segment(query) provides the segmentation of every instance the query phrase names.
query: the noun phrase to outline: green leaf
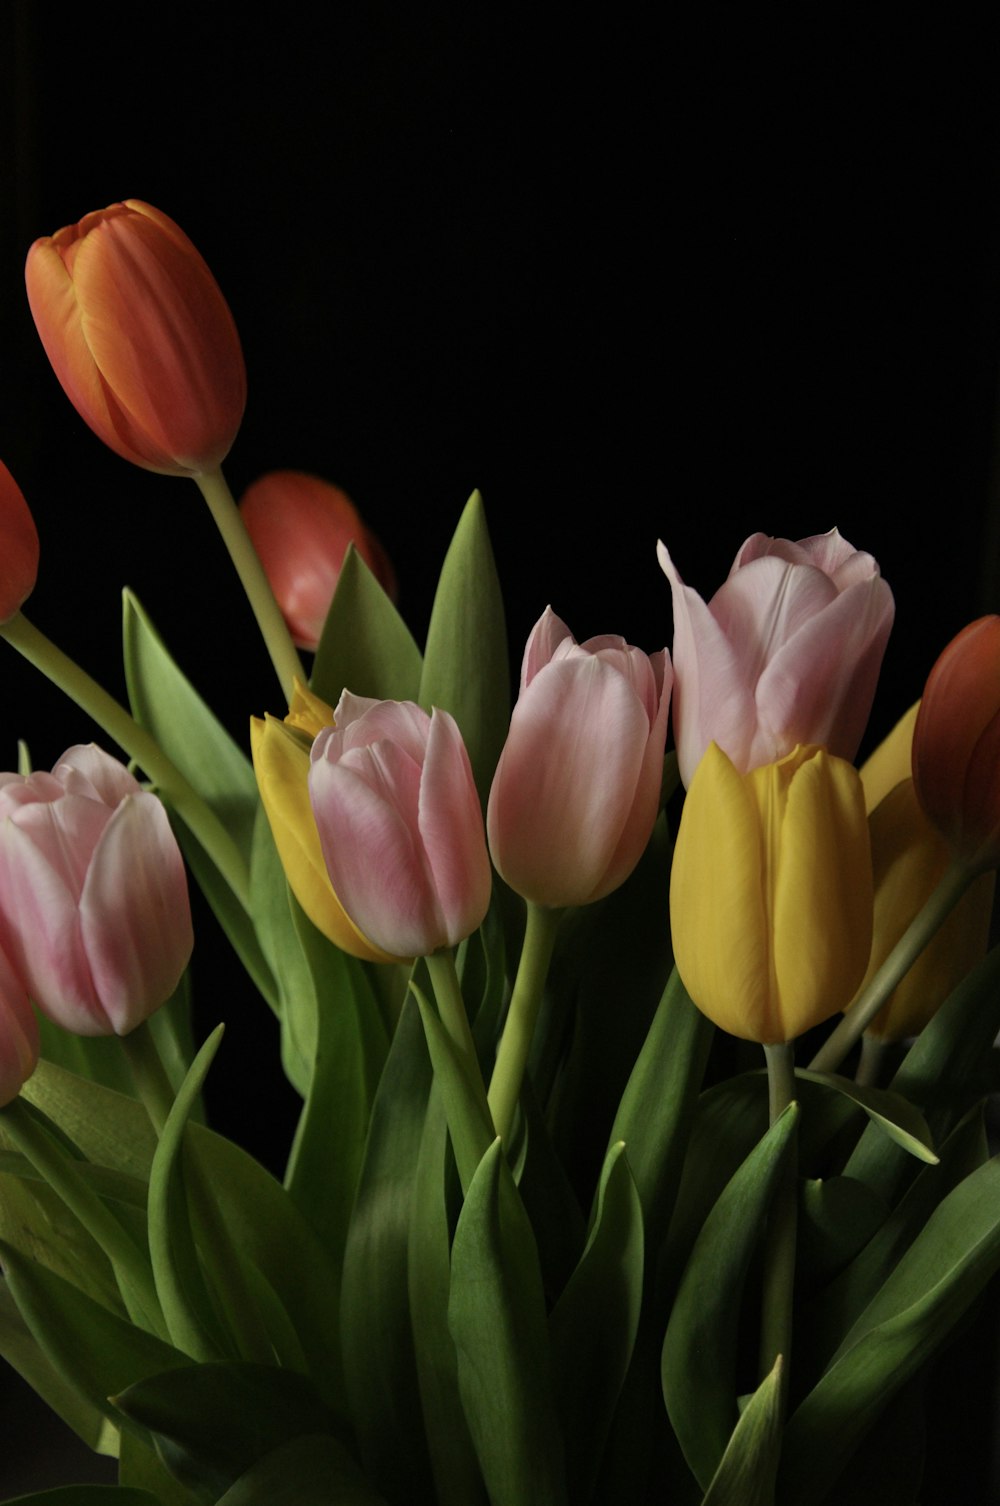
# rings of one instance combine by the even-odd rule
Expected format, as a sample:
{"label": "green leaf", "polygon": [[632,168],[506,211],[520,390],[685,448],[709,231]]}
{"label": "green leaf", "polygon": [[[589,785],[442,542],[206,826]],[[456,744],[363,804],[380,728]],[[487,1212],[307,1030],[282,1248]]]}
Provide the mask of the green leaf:
{"label": "green leaf", "polygon": [[303,1434],[332,1432],[334,1420],[307,1377],[274,1367],[234,1362],[177,1368],[140,1380],[112,1398],[116,1409],[154,1436],[172,1472],[185,1484],[225,1491],[260,1458]]}
{"label": "green leaf", "polygon": [[434,706],[451,713],[461,730],[484,809],[510,720],[509,661],[503,603],[480,493],[474,491],[465,507],[443,565],[432,610],[419,689],[419,703],[429,712]]}
{"label": "green leaf", "polygon": [[9,1498],[4,1502],[4,1506],[161,1506],[159,1498],[144,1490],[103,1484],[61,1486],[35,1493]]}
{"label": "green leaf", "polygon": [[800,1107],[794,1102],[784,1110],[730,1180],[706,1219],[682,1278],[666,1332],[662,1358],[663,1393],[670,1419],[686,1459],[703,1489],[709,1488],[737,1419],[736,1363],[741,1298],[748,1267],[758,1242],[771,1197],[793,1145]]}
{"label": "green leaf", "polygon": [[159,1506],[203,1506],[206,1497],[202,1491],[192,1492],[171,1474],[157,1452],[149,1435],[144,1433],[141,1437],[129,1424],[122,1430],[119,1463],[119,1485],[144,1490],[152,1494]]}
{"label": "green leaf", "polygon": [[[433,1499],[422,1419],[413,1402],[418,1390],[408,1286],[408,1247],[422,1131],[426,1113],[431,1072],[416,1000],[407,998],[374,1100],[361,1172],[345,1245],[341,1292],[342,1338],[346,1385],[362,1457],[370,1474],[393,1499],[405,1497],[415,1504]],[[387,1431],[395,1441],[392,1450],[384,1448]]]}
{"label": "green leaf", "polygon": [[257,818],[250,871],[251,912],[258,940],[275,985],[269,1000],[280,1022],[282,1067],[288,1080],[304,1099],[308,1094],[317,1047],[317,999],[312,974],[293,919],[293,901],[265,812],[261,807]]}
{"label": "green leaf", "polygon": [[336,1270],[340,1270],[350,1214],[354,1202],[375,1095],[389,1046],[379,1007],[363,964],[335,947],[311,923],[292,896],[288,896],[296,934],[309,971],[317,1012],[317,1044],[308,1096],[300,1119],[285,1181],[290,1194],[322,1238]]}
{"label": "green leaf", "polygon": [[815,1287],[828,1281],[858,1255],[887,1217],[889,1210],[884,1200],[864,1184],[846,1176],[833,1176],[825,1179],[807,1179],[802,1182],[796,1251],[798,1288]]}
{"label": "green leaf", "polygon": [[417,999],[435,1079],[438,1084],[447,1119],[451,1141],[463,1186],[468,1186],[492,1140],[493,1128],[487,1118],[488,1111],[481,1104],[481,1092],[473,1082],[469,1068],[461,1058],[433,1006],[416,983],[411,983],[411,988]]}
{"label": "green leaf", "polygon": [[556,1397],[566,1443],[566,1459],[569,1499],[575,1501],[590,1501],[619,1394],[629,1365],[638,1328],[643,1288],[644,1242],[641,1203],[626,1159],[624,1142],[619,1142],[609,1150],[598,1189],[595,1221],[582,1257],[549,1319]]}
{"label": "green leaf", "polygon": [[750,1398],[738,1421],[704,1499],[703,1506],[773,1506],[775,1479],[781,1447],[782,1425],[780,1395],[783,1357],[779,1355],[772,1370]]}
{"label": "green leaf", "polygon": [[12,1295],[5,1282],[0,1282],[0,1354],[18,1373],[55,1414],[94,1452],[114,1456],[118,1453],[118,1432],[49,1361],[18,1311]]}
{"label": "green leaf", "polygon": [[[249,871],[255,817],[259,801],[252,765],[174,661],[157,631],[133,593],[123,592],[123,644],[125,673],[130,705],[136,721],[153,735],[161,748],[223,824],[232,837]],[[260,991],[270,1000],[274,986],[256,939],[250,917],[193,833],[175,813],[174,826],[187,862],[225,932]]]}
{"label": "green leaf", "polygon": [[259,1460],[218,1499],[216,1506],[321,1506],[387,1506],[386,1500],[366,1481],[344,1447],[328,1433],[296,1437]]}
{"label": "green leaf", "polygon": [[813,1072],[806,1069],[796,1068],[796,1078],[816,1083],[838,1092],[861,1108],[868,1116],[888,1137],[911,1155],[928,1164],[937,1164],[938,1158],[934,1152],[929,1130],[922,1114],[905,1098],[898,1093],[859,1085],[851,1080],[835,1074]]}
{"label": "green leaf", "polygon": [[378,699],[417,700],[420,685],[421,655],[409,631],[394,606],[352,545],[347,550],[313,665],[311,688],[334,708],[345,687],[357,695]]}
{"label": "green leaf", "polygon": [[536,1500],[559,1506],[566,1502],[563,1451],[552,1394],[551,1364],[540,1274],[531,1231],[504,1161],[500,1140],[496,1140],[483,1158],[468,1189],[453,1241],[449,1323],[458,1353],[458,1377],[463,1406],[493,1506],[520,1506]]}
{"label": "green leaf", "polygon": [[79,1391],[92,1407],[118,1428],[123,1420],[107,1398],[135,1381],[174,1366],[187,1366],[189,1357],[122,1318],[116,1316],[58,1275],[26,1259],[4,1244],[0,1249],[8,1285],[23,1319],[54,1370]]}
{"label": "green leaf", "polygon": [[964,1179],[940,1205],[843,1340],[828,1369],[787,1422],[779,1480],[782,1498],[807,1506],[829,1499],[842,1469],[848,1467],[852,1453],[895,1394],[946,1339],[1000,1264],[1000,1158],[994,1158]]}

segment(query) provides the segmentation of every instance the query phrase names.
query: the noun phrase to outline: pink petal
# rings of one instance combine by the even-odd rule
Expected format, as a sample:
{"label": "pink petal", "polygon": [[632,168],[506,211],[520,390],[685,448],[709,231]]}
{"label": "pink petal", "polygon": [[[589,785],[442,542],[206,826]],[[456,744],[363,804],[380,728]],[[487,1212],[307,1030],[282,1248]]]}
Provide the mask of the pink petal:
{"label": "pink petal", "polygon": [[102,802],[113,810],[127,796],[141,793],[142,787],[122,763],[92,743],[70,747],[54,767],[52,773],[66,792],[87,797]]}
{"label": "pink petal", "polygon": [[522,661],[520,687],[521,693],[540,670],[548,664],[561,646],[575,646],[575,639],[567,626],[548,605],[528,637]]}
{"label": "pink petal", "polygon": [[492,879],[485,842],[482,813],[465,745],[456,722],[448,713],[435,709],[432,713],[425,760],[420,784],[419,829],[428,867],[444,924],[446,942],[453,946],[479,927],[489,906]]}
{"label": "pink petal", "polygon": [[820,570],[787,563],[770,555],[753,562],[728,579],[711,600],[709,608],[738,657],[744,683],[752,690],[763,671],[785,643],[794,637],[801,627],[836,599],[836,588]]}

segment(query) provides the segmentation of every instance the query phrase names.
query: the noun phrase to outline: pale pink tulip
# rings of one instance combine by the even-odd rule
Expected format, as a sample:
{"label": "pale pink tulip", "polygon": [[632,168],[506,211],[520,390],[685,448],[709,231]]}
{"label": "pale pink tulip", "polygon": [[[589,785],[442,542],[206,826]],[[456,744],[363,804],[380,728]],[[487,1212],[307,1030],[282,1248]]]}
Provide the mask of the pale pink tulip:
{"label": "pale pink tulip", "polygon": [[708,603],[683,582],[662,542],[658,547],[659,561],[670,582],[673,600],[675,681],[673,723],[682,780],[686,787],[710,741],[718,743],[741,774],[783,758],[798,745],[819,745],[845,760],[853,760],[866,725],[894,612],[893,596],[872,556],[855,549],[834,531],[795,542],[754,533],[742,546],[726,581]]}
{"label": "pale pink tulip", "polygon": [[0,943],[29,995],[49,1018],[77,1034],[126,1034],[164,1003],[179,982],[194,942],[183,862],[164,809],[115,759],[91,745],[71,747],[50,773],[0,774]]}
{"label": "pale pink tulip", "polygon": [[649,656],[615,636],[596,637],[579,646],[565,624],[548,607],[528,638],[522,665],[520,693],[491,789],[487,819],[491,853],[498,871],[516,892],[540,905],[556,907],[589,903],[611,892],[628,877],[647,845],[658,810],[672,672],[666,650]]}
{"label": "pale pink tulip", "polygon": [[12,1101],[35,1069],[39,1055],[39,1035],[37,1022],[24,988],[14,973],[5,955],[0,950],[0,1107]]}
{"label": "pale pink tulip", "polygon": [[458,726],[448,713],[435,709],[430,715],[412,702],[375,701],[344,692],[334,714],[334,726],[323,730],[313,743],[309,781],[310,797],[327,869],[337,898],[355,925],[378,947],[398,957],[422,956],[461,941],[480,925],[490,902],[491,878],[480,807],[467,754]]}

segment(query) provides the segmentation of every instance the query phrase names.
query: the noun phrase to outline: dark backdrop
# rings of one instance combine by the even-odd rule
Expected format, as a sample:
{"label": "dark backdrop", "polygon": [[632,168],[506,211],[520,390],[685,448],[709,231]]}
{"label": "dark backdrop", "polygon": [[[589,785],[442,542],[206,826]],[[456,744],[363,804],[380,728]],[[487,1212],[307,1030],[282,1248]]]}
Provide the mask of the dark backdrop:
{"label": "dark backdrop", "polygon": [[[475,485],[484,493],[508,604],[513,658],[547,601],[583,636],[612,630],[652,650],[670,641],[669,593],[652,551],[662,535],[688,581],[709,594],[750,531],[799,537],[836,526],[878,557],[899,606],[871,736],[881,735],[918,692],[932,657],[965,620],[1000,605],[992,480],[998,344],[998,61],[994,34],[938,15],[917,23],[849,7],[696,6],[653,17],[619,6],[585,22],[576,6],[281,5],[255,20],[241,7],[107,5],[65,12],[17,0],[0,10],[3,216],[0,225],[0,451],[31,501],[42,537],[42,573],[28,614],[119,692],[119,587],[132,585],[199,686],[242,738],[249,713],[279,709],[266,660],[195,488],[133,469],[101,447],[67,405],[41,354],[22,295],[22,260],[31,240],[120,197],[143,197],[175,217],[205,254],[233,308],[249,363],[249,410],[226,470],[235,491],[273,466],[314,469],[348,489],[397,563],[403,612],[422,635],[438,566],[461,506]],[[215,981],[207,926],[195,957],[200,1028],[226,1015],[231,1034],[216,1071],[231,1077],[217,1114],[260,1151],[270,1113],[286,1134],[291,1097],[260,1063],[273,1052],[273,1026],[262,1009]],[[92,729],[7,654],[0,764],[12,768],[19,735],[44,765]]]}

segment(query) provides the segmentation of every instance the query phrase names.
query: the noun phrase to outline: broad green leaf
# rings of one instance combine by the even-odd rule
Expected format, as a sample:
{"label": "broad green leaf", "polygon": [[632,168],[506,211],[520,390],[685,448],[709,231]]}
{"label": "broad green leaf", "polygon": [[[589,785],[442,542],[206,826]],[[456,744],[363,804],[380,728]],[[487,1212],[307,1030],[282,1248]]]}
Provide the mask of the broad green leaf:
{"label": "broad green leaf", "polygon": [[322,1238],[335,1269],[340,1271],[348,1223],[355,1197],[374,1099],[389,1046],[379,1006],[362,963],[333,946],[312,924],[291,895],[289,905],[302,954],[308,967],[317,1011],[317,1044],[308,1096],[300,1119],[285,1181],[290,1194]]}
{"label": "broad green leaf", "polygon": [[[370,1475],[393,1498],[404,1495],[415,1504],[433,1499],[420,1409],[413,1406],[418,1387],[408,1287],[408,1247],[422,1132],[425,1119],[431,1072],[416,1001],[411,995],[405,1003],[374,1100],[361,1172],[345,1245],[341,1291],[342,1337],[346,1386],[361,1454]],[[392,1450],[384,1448],[387,1430],[395,1441]]]}
{"label": "broad green leaf", "polygon": [[504,609],[481,496],[474,490],[463,512],[442,567],[429,625],[418,700],[427,712],[436,706],[454,716],[463,737],[484,809],[508,728],[510,716],[509,664]]}
{"label": "broad green leaf", "polygon": [[450,1138],[463,1187],[468,1187],[492,1140],[493,1128],[488,1119],[488,1110],[480,1102],[481,1091],[473,1081],[467,1065],[460,1057],[434,1007],[417,984],[412,983],[411,988],[417,999],[435,1080],[440,1092],[448,1123]]}
{"label": "broad green leaf", "polygon": [[168,1115],[151,1167],[148,1200],[148,1228],[149,1252],[158,1296],[172,1344],[196,1359],[218,1359],[229,1351],[206,1288],[192,1230],[181,1153],[188,1118],[223,1036],[220,1025],[201,1048]]}
{"label": "broad green leaf", "polygon": [[825,1179],[807,1179],[802,1182],[796,1252],[797,1284],[800,1290],[812,1289],[830,1280],[855,1257],[885,1220],[889,1212],[888,1206],[882,1198],[863,1183],[845,1176],[833,1176]]}
{"label": "broad green leaf", "polygon": [[[216,815],[237,846],[249,873],[255,816],[259,802],[253,770],[248,759],[177,666],[149,618],[132,593],[123,592],[123,643],[125,672],[131,710],[137,722],[151,733],[169,758]],[[256,939],[250,917],[191,829],[177,816],[174,824],[183,852],[205,896],[258,989],[271,1000],[274,984]]]}
{"label": "broad green leaf", "polygon": [[312,975],[293,918],[293,901],[266,815],[261,807],[256,824],[251,865],[251,907],[256,934],[275,985],[270,1001],[280,1023],[282,1064],[286,1077],[304,1099],[308,1093],[316,1054],[317,1034],[317,1000]]}
{"label": "broad green leaf", "polygon": [[[75,1035],[54,1024],[39,1014],[41,1053],[45,1059],[67,1070],[129,1096],[136,1096],[132,1075],[119,1038],[113,1035],[88,1037]],[[156,1042],[158,1052],[173,1087],[178,1088],[194,1055],[191,1033],[189,975],[186,971],[173,996],[150,1017],[147,1024]]]}
{"label": "broad green leaf", "polygon": [[775,1480],[781,1446],[782,1426],[780,1396],[783,1357],[779,1354],[773,1368],[750,1398],[741,1414],[705,1496],[703,1506],[773,1506]]}
{"label": "broad green leaf", "polygon": [[55,1414],[94,1452],[114,1456],[118,1453],[118,1434],[105,1417],[83,1397],[49,1361],[23,1319],[5,1282],[0,1281],[0,1356],[17,1371]]}
{"label": "broad green leaf", "polygon": [[188,1357],[128,1321],[113,1314],[58,1275],[26,1259],[6,1245],[0,1248],[7,1281],[21,1316],[55,1371],[82,1394],[92,1407],[118,1428],[124,1419],[107,1398],[133,1382],[175,1366],[189,1365]]}
{"label": "broad green leaf", "polygon": [[386,1500],[364,1478],[345,1447],[328,1433],[297,1437],[262,1458],[247,1471],[218,1499],[216,1506],[321,1506],[387,1506]]}
{"label": "broad green leaf", "polygon": [[841,1469],[849,1464],[851,1454],[899,1389],[952,1333],[968,1307],[1000,1265],[1000,1158],[994,1158],[964,1179],[939,1206],[844,1339],[827,1370],[793,1414],[786,1427],[779,1481],[781,1497],[808,1506],[830,1499]]}
{"label": "broad green leaf", "polygon": [[492,1506],[521,1506],[536,1499],[550,1506],[563,1506],[567,1502],[562,1441],[558,1427],[552,1390],[551,1363],[540,1275],[531,1231],[504,1160],[500,1140],[496,1140],[483,1158],[468,1189],[453,1240],[449,1324],[457,1348],[459,1388]]}
{"label": "broad green leaf", "polygon": [[717,1469],[737,1420],[736,1362],[741,1299],[746,1276],[778,1178],[794,1150],[799,1108],[796,1102],[787,1107],[734,1174],[708,1216],[696,1242],[679,1287],[664,1340],[662,1363],[663,1394],[670,1418],[686,1459],[703,1489],[707,1489]]}
{"label": "broad green leaf", "polygon": [[122,1094],[43,1060],[22,1090],[22,1096],[46,1114],[90,1162],[118,1171],[147,1183],[157,1138],[144,1108],[133,1096]]}
{"label": "broad green leaf", "polygon": [[938,1159],[933,1149],[929,1130],[922,1114],[905,1098],[898,1093],[860,1085],[851,1080],[832,1073],[818,1073],[797,1067],[796,1078],[812,1082],[838,1092],[861,1108],[875,1124],[892,1140],[911,1155],[928,1164],[936,1164]]}
{"label": "broad green leaf", "polygon": [[167,1469],[148,1434],[141,1436],[127,1425],[122,1431],[119,1461],[119,1484],[149,1492],[160,1506],[204,1506],[205,1496],[202,1491],[193,1492],[179,1482]]}
{"label": "broad green leaf", "polygon": [[378,699],[417,700],[421,670],[421,654],[402,618],[353,546],[348,547],[313,665],[310,687],[334,708],[345,688],[357,695]]}
{"label": "broad green leaf", "polygon": [[590,1501],[618,1397],[628,1369],[638,1327],[643,1289],[644,1239],[640,1199],[631,1174],[623,1141],[610,1148],[598,1188],[595,1222],[579,1263],[549,1319],[556,1399],[566,1442],[566,1463],[569,1500]]}
{"label": "broad green leaf", "polygon": [[219,1493],[227,1489],[258,1460],[301,1435],[332,1432],[335,1421],[308,1378],[276,1367],[233,1362],[176,1368],[139,1380],[112,1398],[118,1411],[154,1436],[171,1471],[185,1484],[210,1488]]}

